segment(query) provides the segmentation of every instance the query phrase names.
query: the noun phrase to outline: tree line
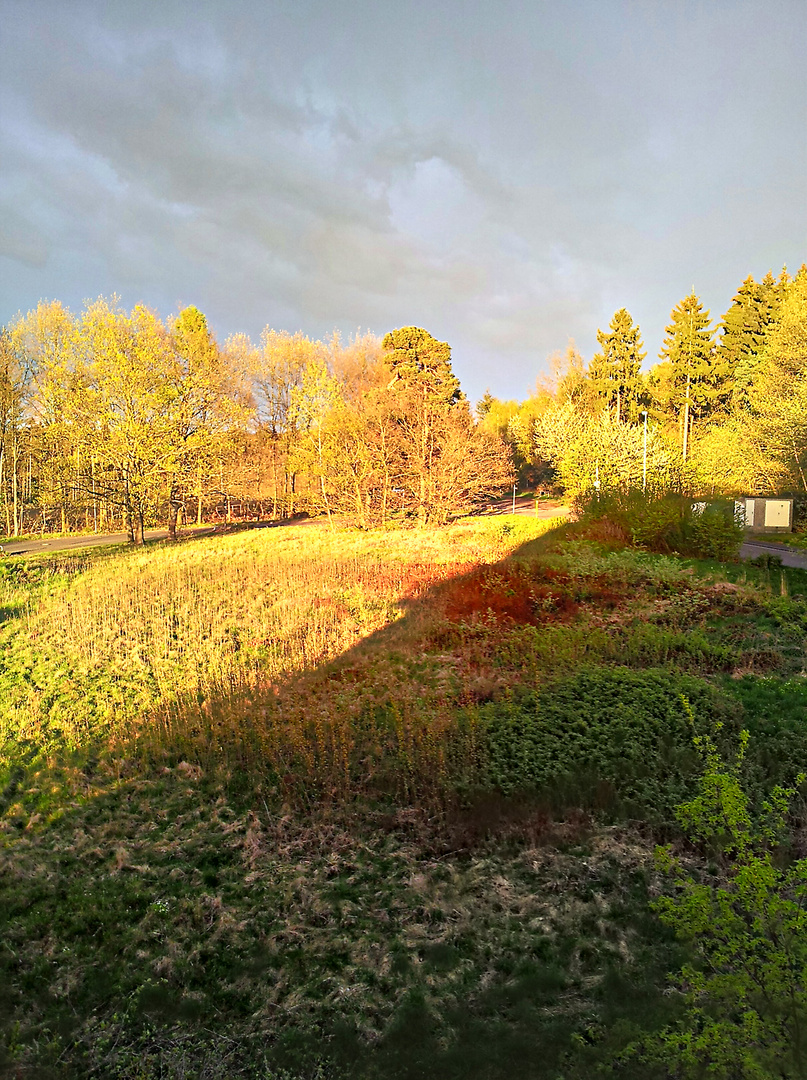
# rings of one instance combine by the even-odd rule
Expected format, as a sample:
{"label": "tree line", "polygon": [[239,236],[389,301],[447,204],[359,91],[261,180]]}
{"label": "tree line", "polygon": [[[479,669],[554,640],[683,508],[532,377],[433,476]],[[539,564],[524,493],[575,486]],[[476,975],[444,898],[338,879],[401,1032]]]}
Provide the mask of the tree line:
{"label": "tree line", "polygon": [[488,392],[472,411],[452,370],[450,346],[417,327],[324,342],[267,328],[258,343],[239,333],[220,346],[201,312],[192,306],[166,322],[143,305],[127,311],[114,300],[98,299],[75,315],[58,302],[44,303],[0,330],[0,529],[8,536],[34,531],[124,530],[139,544],[148,525],[166,522],[173,537],[182,521],[228,519],[235,513],[279,519],[307,511],[369,527],[395,522],[441,523],[510,485],[516,468],[522,482],[574,495],[591,489],[651,486],[698,494],[807,492],[807,265],[795,273],[745,278],[723,318],[714,324],[694,290],[673,308],[657,363],[646,370],[641,330],[624,307],[597,333],[598,351],[587,365],[573,345],[554,361],[554,372],[524,402],[500,401]]}
{"label": "tree line", "polygon": [[230,517],[236,504],[256,515],[282,518],[305,512],[348,519],[365,528],[401,519],[438,524],[513,481],[511,451],[500,435],[477,422],[452,370],[449,346],[417,327],[400,328],[382,338],[359,336],[344,345],[336,334],[327,343],[266,328],[258,345],[238,334],[219,346],[202,313],[191,306],[166,323],[143,305],[127,312],[114,300],[98,299],[76,316],[58,302],[43,304],[0,331],[0,525],[7,536],[34,530],[125,530],[138,545],[147,526],[165,521],[173,537],[181,520]]}
{"label": "tree line", "polygon": [[521,478],[528,483],[555,485],[572,495],[599,488],[632,488],[645,484],[695,495],[796,493],[807,491],[807,266],[803,265],[796,275],[767,273],[759,282],[747,276],[723,317],[715,324],[694,290],[673,308],[657,363],[643,372],[645,352],[639,327],[624,307],[615,313],[607,330],[597,332],[599,350],[587,365],[571,343],[565,356],[554,357],[554,375],[524,402],[500,401],[488,392],[476,408],[483,428],[502,437],[512,449]]}

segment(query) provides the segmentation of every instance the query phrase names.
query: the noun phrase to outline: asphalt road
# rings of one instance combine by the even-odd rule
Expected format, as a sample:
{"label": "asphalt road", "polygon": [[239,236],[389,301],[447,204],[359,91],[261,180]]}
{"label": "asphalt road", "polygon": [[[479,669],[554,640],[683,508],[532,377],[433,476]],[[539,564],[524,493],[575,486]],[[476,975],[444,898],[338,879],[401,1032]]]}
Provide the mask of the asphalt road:
{"label": "asphalt road", "polygon": [[779,557],[783,565],[791,567],[807,569],[807,553],[798,550],[790,549],[785,545],[765,542],[758,540],[744,542],[740,550],[740,558],[745,559],[750,559],[769,554],[773,554]]}
{"label": "asphalt road", "polygon": [[[571,508],[558,502],[539,502],[536,507],[535,497],[529,496],[515,498],[515,515],[534,517],[540,519],[549,519],[568,516]],[[484,515],[513,515],[513,503],[512,496],[492,503],[481,513]]]}
{"label": "asphalt road", "polygon": [[[128,542],[128,534],[124,533],[111,534],[23,539],[11,541],[1,545],[2,551],[5,555],[32,554],[44,552],[122,544]],[[168,538],[168,532],[165,528],[145,531],[145,540],[163,540]],[[211,526],[199,529],[180,531],[180,535],[189,536],[211,535],[215,529]]]}

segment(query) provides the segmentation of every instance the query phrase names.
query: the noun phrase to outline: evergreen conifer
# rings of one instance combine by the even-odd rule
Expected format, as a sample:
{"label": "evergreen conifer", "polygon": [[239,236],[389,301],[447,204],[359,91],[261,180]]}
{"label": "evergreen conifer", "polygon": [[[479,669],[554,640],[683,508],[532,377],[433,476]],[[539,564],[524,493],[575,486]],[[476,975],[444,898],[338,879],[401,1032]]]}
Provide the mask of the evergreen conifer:
{"label": "evergreen conifer", "polygon": [[608,333],[597,330],[597,339],[602,351],[594,355],[589,372],[589,377],[597,393],[610,409],[613,405],[616,420],[636,420],[642,392],[641,364],[647,354],[643,350],[639,326],[634,324],[631,315],[625,308],[621,308],[612,317]]}
{"label": "evergreen conifer", "polygon": [[683,459],[687,460],[691,428],[695,418],[708,416],[725,394],[727,371],[724,364],[717,360],[714,331],[710,324],[710,314],[693,291],[673,309],[660,355],[660,359],[668,361],[670,369],[671,403],[677,411],[681,428]]}

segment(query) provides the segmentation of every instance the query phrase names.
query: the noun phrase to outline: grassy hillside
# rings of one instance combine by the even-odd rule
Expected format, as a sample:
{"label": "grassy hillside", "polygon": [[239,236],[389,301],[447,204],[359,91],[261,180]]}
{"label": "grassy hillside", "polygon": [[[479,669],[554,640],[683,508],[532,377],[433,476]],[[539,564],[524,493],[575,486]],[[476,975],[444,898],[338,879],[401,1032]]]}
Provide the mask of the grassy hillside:
{"label": "grassy hillside", "polygon": [[[672,808],[692,792],[700,767],[684,702],[728,752],[744,727],[752,731],[743,777],[755,798],[794,776],[807,754],[803,682],[807,581],[802,572],[697,564],[598,545],[568,527],[501,518],[424,533],[331,532],[318,524],[245,533],[141,551],[5,560],[0,585],[0,1072],[16,1077],[583,1077],[609,1065],[633,1038],[670,1020],[679,1006],[665,978],[683,959],[682,949],[649,911],[647,899],[662,887],[651,860],[655,838],[677,836]],[[625,1076],[664,1076],[632,1061]]]}

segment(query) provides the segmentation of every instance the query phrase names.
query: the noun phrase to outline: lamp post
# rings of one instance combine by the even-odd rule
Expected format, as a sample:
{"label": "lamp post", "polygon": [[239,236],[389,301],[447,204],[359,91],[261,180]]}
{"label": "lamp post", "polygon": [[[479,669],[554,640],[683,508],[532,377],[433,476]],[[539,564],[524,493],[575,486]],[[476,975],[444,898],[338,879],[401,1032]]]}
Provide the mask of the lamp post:
{"label": "lamp post", "polygon": [[648,414],[646,409],[642,413],[644,419],[643,442],[643,478],[642,489],[644,493],[646,489],[647,469],[647,424]]}
{"label": "lamp post", "polygon": [[512,510],[512,514],[515,515],[516,509],[516,494],[517,484],[514,482],[513,489]]}

